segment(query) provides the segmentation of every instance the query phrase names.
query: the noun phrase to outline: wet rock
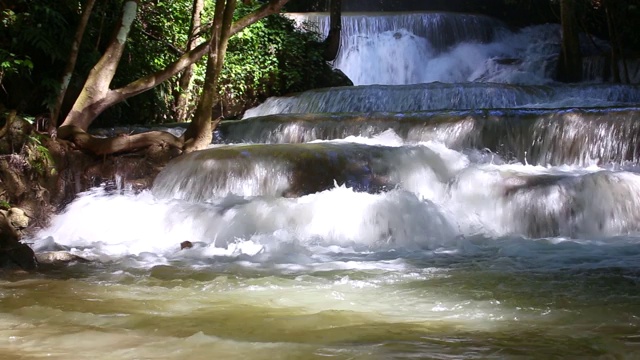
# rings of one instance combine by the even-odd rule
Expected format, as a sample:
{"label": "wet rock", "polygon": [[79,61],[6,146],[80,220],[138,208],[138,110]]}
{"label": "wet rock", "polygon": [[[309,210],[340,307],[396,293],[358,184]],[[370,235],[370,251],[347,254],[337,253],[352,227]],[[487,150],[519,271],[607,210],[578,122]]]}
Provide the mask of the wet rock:
{"label": "wet rock", "polygon": [[[0,267],[7,268],[17,267],[24,270],[34,270],[37,266],[37,262],[33,250],[27,245],[20,242],[20,235],[17,229],[12,224],[8,215],[10,211],[2,211],[0,214]],[[19,216],[20,212],[15,212],[17,221],[21,223],[22,218]]]}
{"label": "wet rock", "polygon": [[492,60],[496,63],[502,65],[520,65],[523,61],[522,59],[512,58],[499,58]]}
{"label": "wet rock", "polygon": [[330,76],[325,79],[325,83],[321,84],[320,83],[321,87],[331,87],[350,86],[354,85],[352,81],[345,73],[340,70],[336,68],[337,69],[333,69],[331,76]]}
{"label": "wet rock", "polygon": [[39,264],[54,265],[59,265],[66,264],[72,262],[89,262],[89,260],[80,256],[75,255],[66,251],[49,251],[35,254],[37,260]]}
{"label": "wet rock", "polygon": [[184,241],[180,244],[180,250],[187,249],[193,248],[193,243],[192,243],[189,241]]}
{"label": "wet rock", "polygon": [[0,264],[4,267],[12,267],[16,266],[26,271],[35,270],[37,267],[38,262],[32,249],[27,244],[21,243],[16,243],[13,247],[0,249]]}

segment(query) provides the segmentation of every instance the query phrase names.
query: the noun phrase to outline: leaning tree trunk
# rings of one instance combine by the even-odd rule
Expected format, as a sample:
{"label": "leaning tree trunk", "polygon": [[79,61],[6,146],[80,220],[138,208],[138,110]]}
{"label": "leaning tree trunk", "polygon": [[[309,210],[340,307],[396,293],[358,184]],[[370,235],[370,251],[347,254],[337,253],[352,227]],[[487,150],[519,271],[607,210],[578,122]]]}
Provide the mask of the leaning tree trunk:
{"label": "leaning tree trunk", "polygon": [[[193,74],[193,65],[189,65],[183,72],[178,82],[178,87],[176,92],[174,105],[176,120],[178,122],[184,122],[187,120],[189,113],[190,87]],[[201,27],[201,13],[204,7],[204,0],[194,0],[189,33],[189,38],[187,46],[187,51],[191,51],[196,47],[196,43],[199,37],[198,35]]]}
{"label": "leaning tree trunk", "polygon": [[[93,137],[86,132],[95,118],[108,108],[129,98],[149,90],[179,73],[195,62],[202,58],[210,49],[209,42],[204,43],[187,52],[165,68],[157,72],[138,79],[118,89],[110,89],[110,84],[114,76],[121,57],[131,26],[136,15],[139,0],[127,0],[124,5],[123,12],[118,29],[109,46],[101,58],[91,71],[80,94],[71,110],[58,130],[58,137],[70,141],[81,149],[100,155],[131,151],[153,145],[183,148],[183,141],[166,132],[155,132],[139,134],[108,139],[101,139]],[[289,0],[270,0],[258,9],[235,22],[228,31],[227,38],[263,18],[279,11]]]}
{"label": "leaning tree trunk", "polygon": [[98,155],[122,152],[158,144],[176,147],[181,147],[181,142],[171,134],[158,132],[141,134],[128,137],[121,137],[110,139],[104,139],[96,138],[86,133],[93,120],[108,107],[122,100],[119,92],[110,89],[110,84],[115,74],[127,40],[130,29],[136,16],[138,5],[137,0],[127,0],[123,7],[123,12],[116,32],[109,46],[99,61],[90,72],[83,88],[72,109],[58,131],[58,136],[63,139],[70,140],[79,147]]}
{"label": "leaning tree trunk", "polygon": [[337,56],[340,47],[341,29],[342,25],[341,22],[342,0],[331,0],[330,7],[330,30],[323,44],[324,46],[323,58],[327,61],[333,61]]}
{"label": "leaning tree trunk", "polygon": [[75,68],[83,36],[90,16],[94,7],[96,0],[87,0],[79,23],[75,33],[71,48],[60,84],[60,88],[54,105],[51,110],[48,131],[51,133],[55,131],[65,95]]}
{"label": "leaning tree trunk", "polygon": [[110,89],[110,85],[115,74],[124,49],[129,32],[136,16],[138,5],[137,0],[127,0],[124,5],[117,32],[111,42],[108,48],[98,62],[92,69],[78,98],[74,104],[72,109],[61,126],[74,126],[86,132],[93,120],[109,106],[113,102],[112,98],[116,95]]}
{"label": "leaning tree trunk", "polygon": [[582,58],[580,49],[578,24],[576,17],[577,13],[575,0],[561,0],[562,45],[561,51],[558,63],[557,76],[558,80],[565,82],[577,82],[582,80]]}

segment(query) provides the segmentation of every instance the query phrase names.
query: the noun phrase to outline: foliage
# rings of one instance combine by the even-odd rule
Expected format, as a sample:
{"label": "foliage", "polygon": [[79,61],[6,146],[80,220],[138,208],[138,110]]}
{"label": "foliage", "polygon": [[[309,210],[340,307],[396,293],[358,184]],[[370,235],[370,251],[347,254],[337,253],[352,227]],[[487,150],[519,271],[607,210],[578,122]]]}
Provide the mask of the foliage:
{"label": "foliage", "polygon": [[0,200],[0,210],[8,210],[12,207],[10,203],[4,200]]}
{"label": "foliage", "polygon": [[59,44],[65,44],[73,32],[73,25],[66,19],[74,19],[74,14],[77,10],[71,1],[50,2],[18,0],[13,6],[3,10],[0,16],[0,69],[0,82],[4,93],[0,93],[0,101],[5,97],[9,106],[15,107],[21,102],[29,102],[30,110],[43,111],[54,97],[58,84],[56,69],[63,65],[68,49]]}
{"label": "foliage", "polygon": [[[190,28],[192,0],[159,0],[152,2],[141,2],[138,16],[128,40],[128,44],[119,67],[113,86],[117,87],[126,84],[143,76],[162,69],[172,62],[185,50],[188,39],[188,32]],[[172,122],[173,105],[175,98],[174,90],[177,86],[177,78],[173,78],[151,90],[128,100],[126,103],[118,105],[104,113],[99,119],[98,124],[129,123],[133,121],[140,123],[157,123]],[[197,71],[204,73],[201,65]],[[213,2],[208,1],[209,8]]]}
{"label": "foliage", "polygon": [[4,77],[5,76],[9,76],[21,74],[28,74],[33,68],[33,63],[28,56],[24,56],[23,58],[19,58],[16,54],[11,53],[8,51],[0,48],[0,86]]}
{"label": "foliage", "polygon": [[[48,113],[48,107],[55,99],[72,41],[85,1],[71,0],[46,1],[42,0],[16,0],[0,14],[0,103],[9,108],[15,108],[34,116]],[[232,107],[235,114],[269,96],[304,90],[319,85],[332,69],[321,59],[318,35],[298,30],[290,20],[280,16],[273,16],[246,29],[232,38],[221,80],[221,95],[226,108]],[[112,87],[124,85],[142,76],[158,71],[176,59],[186,49],[193,0],[156,0],[152,2],[140,1],[140,8]],[[62,111],[69,111],[88,74],[108,45],[121,12],[122,1],[99,1],[94,8],[82,41],[78,62],[70,84]],[[176,77],[147,92],[132,98],[105,111],[96,122],[98,126],[131,123],[160,123],[173,121],[174,102],[178,89]],[[205,62],[195,64],[191,99],[196,99],[204,81]],[[205,0],[204,24],[212,19],[213,0]],[[255,7],[240,5],[236,15],[240,17],[260,6],[261,2],[253,2]]]}
{"label": "foliage", "polygon": [[[308,89],[319,86],[326,78],[331,76],[331,69],[322,58],[318,34],[298,29],[292,21],[282,16],[273,15],[245,29],[231,38],[220,80],[220,92],[226,116],[233,116],[269,97]],[[115,86],[125,84],[143,75],[162,69],[177,57],[178,50],[182,51],[186,46],[191,14],[191,0],[171,1],[159,1],[152,6],[142,5],[134,30],[130,37],[126,52],[118,70]],[[130,99],[127,103],[110,109],[99,118],[98,124],[112,124],[116,122],[158,123],[173,122],[173,108],[178,79],[174,78],[150,91]],[[192,94],[189,99],[198,99],[205,78],[205,65],[203,60],[194,66]],[[254,10],[258,3],[253,6],[239,4],[236,19]],[[204,23],[212,18],[213,2],[209,1],[205,3]],[[187,106],[195,107],[193,103]]]}
{"label": "foliage", "polygon": [[26,155],[26,161],[31,169],[41,176],[52,175],[56,174],[55,164],[52,156],[48,148],[42,144],[41,134],[34,133],[29,136],[27,143],[25,144],[24,151]]}
{"label": "foliage", "polygon": [[[0,86],[5,75],[6,76],[10,76],[20,74],[28,74],[33,68],[33,63],[27,55],[20,57],[6,49],[0,47]],[[0,26],[4,32],[8,32],[11,27],[17,22],[17,14],[12,9],[4,9],[0,15]]]}
{"label": "foliage", "polygon": [[[220,80],[222,101],[232,111],[243,111],[238,107],[256,104],[268,97],[301,91],[320,86],[332,72],[331,67],[323,60],[319,34],[297,28],[292,20],[280,15],[272,15],[243,30],[230,40],[224,67]],[[252,9],[243,6],[236,15],[241,16]]]}

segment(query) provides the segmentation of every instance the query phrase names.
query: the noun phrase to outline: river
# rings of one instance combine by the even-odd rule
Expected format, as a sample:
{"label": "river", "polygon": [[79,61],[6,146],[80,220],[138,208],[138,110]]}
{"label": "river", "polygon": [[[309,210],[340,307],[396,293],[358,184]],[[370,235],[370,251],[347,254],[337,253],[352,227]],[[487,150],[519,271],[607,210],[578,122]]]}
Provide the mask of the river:
{"label": "river", "polygon": [[[30,241],[36,250],[66,250],[91,261],[46,269],[38,275],[0,280],[0,358],[185,359],[415,359],[636,358],[640,352],[640,257],[639,88],[631,85],[605,85],[593,74],[587,82],[572,86],[555,84],[546,71],[554,61],[549,52],[558,46],[553,26],[533,27],[514,33],[483,17],[423,14],[354,15],[346,16],[342,54],[336,63],[356,81],[357,87],[317,90],[267,101],[240,120],[223,123],[212,148],[175,159],[159,174],[151,190],[137,192],[124,186],[96,188],[82,194]],[[406,51],[425,50],[407,66],[383,66],[356,74],[348,69],[363,69],[353,54],[368,57],[422,41]],[[438,35],[458,21],[471,26],[447,30],[448,37],[435,41],[425,24],[444,24]],[[399,52],[390,57],[394,65],[414,55]],[[185,240],[193,246],[180,250]]]}

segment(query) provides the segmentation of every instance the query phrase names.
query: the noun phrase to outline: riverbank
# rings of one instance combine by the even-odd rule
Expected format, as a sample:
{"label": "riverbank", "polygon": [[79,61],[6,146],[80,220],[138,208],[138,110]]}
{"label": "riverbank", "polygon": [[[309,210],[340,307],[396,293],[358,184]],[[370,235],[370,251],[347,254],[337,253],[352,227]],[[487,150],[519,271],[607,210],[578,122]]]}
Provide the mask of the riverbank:
{"label": "riverbank", "polygon": [[47,134],[36,131],[30,123],[12,112],[0,132],[0,267],[18,268],[25,270],[33,270],[36,265],[33,253],[19,241],[24,237],[28,237],[48,225],[52,216],[60,212],[79,194],[93,187],[101,185],[108,189],[115,190],[127,189],[137,191],[149,188],[155,177],[171,158],[179,155],[172,150],[152,147],[137,152],[107,156],[93,156],[75,149],[71,143],[57,139]]}

